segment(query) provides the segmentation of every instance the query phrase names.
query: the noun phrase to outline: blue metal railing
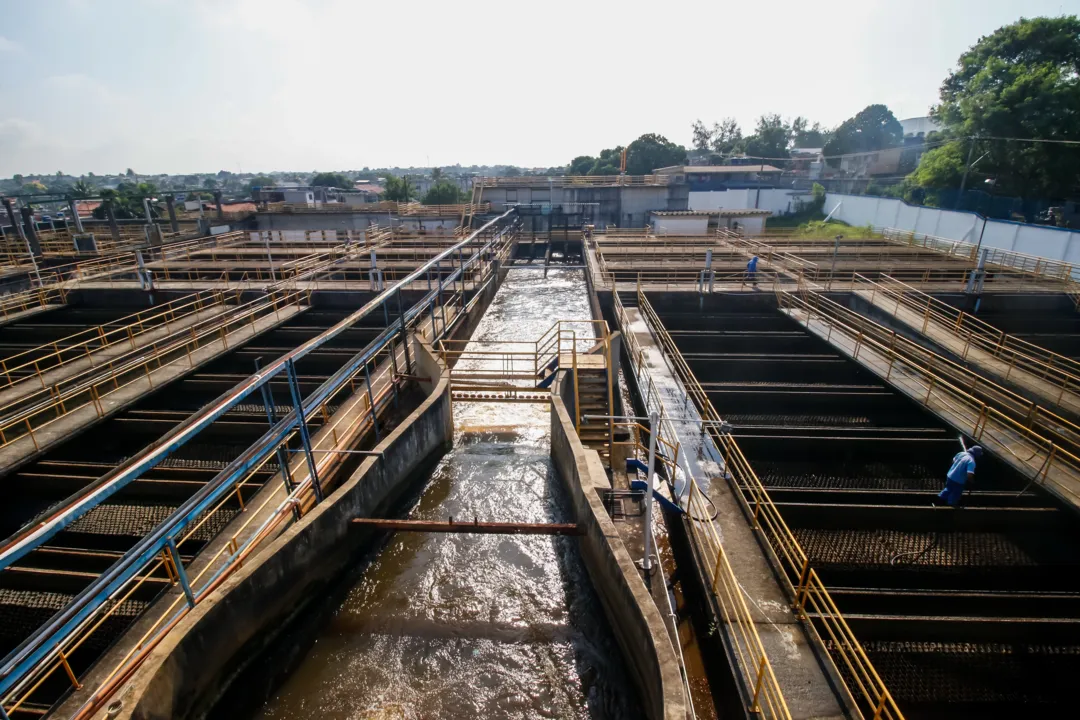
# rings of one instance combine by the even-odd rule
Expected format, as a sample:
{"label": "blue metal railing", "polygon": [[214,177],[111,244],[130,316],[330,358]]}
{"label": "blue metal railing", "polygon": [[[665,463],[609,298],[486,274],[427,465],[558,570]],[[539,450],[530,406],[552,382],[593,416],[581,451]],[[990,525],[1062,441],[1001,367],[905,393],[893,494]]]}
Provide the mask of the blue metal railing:
{"label": "blue metal railing", "polygon": [[[401,313],[396,321],[301,403],[305,420],[399,336],[404,337],[408,325],[429,311],[434,319],[444,291],[503,240],[512,227],[507,221],[515,212],[511,210],[490,221],[462,241],[446,249],[325,332],[279,358],[196,413],[137,456],[93,484],[82,495],[0,548],[0,570],[7,567],[38,547],[90,510],[161,462],[236,405],[300,359],[394,299],[400,304],[400,291],[441,265],[449,257],[453,270],[439,280],[418,303]],[[10,654],[0,664],[0,698],[5,695],[44,662],[52,660],[64,642],[163,550],[172,553],[176,537],[230,492],[301,426],[296,408],[212,479]],[[460,251],[481,241],[482,245],[466,259]],[[183,566],[176,562],[184,585]],[[192,591],[190,602],[201,591]],[[460,262],[453,265],[455,252]],[[439,336],[447,330],[445,322]]]}

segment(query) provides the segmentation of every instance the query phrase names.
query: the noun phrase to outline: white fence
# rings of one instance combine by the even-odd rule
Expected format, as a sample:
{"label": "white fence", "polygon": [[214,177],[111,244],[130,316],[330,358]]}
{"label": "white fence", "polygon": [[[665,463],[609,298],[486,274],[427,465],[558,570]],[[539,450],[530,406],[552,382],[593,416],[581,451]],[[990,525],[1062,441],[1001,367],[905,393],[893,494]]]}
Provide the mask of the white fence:
{"label": "white fence", "polygon": [[944,238],[978,244],[981,236],[983,246],[995,248],[1064,261],[1070,263],[1080,263],[1080,232],[1052,227],[998,220],[987,220],[974,213],[908,205],[900,199],[827,193],[824,212],[839,220],[857,226],[871,225],[877,228],[894,228],[922,235]]}

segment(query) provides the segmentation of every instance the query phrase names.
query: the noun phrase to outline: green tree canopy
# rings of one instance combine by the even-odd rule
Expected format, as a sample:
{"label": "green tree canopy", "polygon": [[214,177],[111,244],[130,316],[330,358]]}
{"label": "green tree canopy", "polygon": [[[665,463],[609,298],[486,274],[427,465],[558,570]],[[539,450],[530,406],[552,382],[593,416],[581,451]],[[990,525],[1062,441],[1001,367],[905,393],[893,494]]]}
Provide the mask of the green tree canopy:
{"label": "green tree canopy", "polygon": [[422,203],[426,205],[448,205],[463,202],[464,198],[464,194],[456,184],[450,180],[442,179],[432,185],[422,199]]}
{"label": "green tree canopy", "polygon": [[768,113],[759,117],[754,134],[746,138],[743,147],[748,156],[762,158],[789,158],[788,148],[791,135],[791,125],[782,119],[780,115],[775,113]]}
{"label": "green tree canopy", "polygon": [[687,154],[686,148],[669,141],[663,136],[655,134],[645,134],[632,142],[627,148],[627,173],[631,175],[641,175],[650,174],[656,169],[663,167],[683,164],[686,160]]}
{"label": "green tree canopy", "polygon": [[[1080,190],[1080,147],[1059,144],[977,139],[982,138],[1031,138],[1051,140],[1080,140],[1080,20],[1075,15],[1052,18],[1022,19],[985,37],[960,56],[957,68],[945,79],[940,92],[941,102],[930,112],[945,128],[944,136],[955,138],[955,142],[925,153],[913,178],[921,185],[936,187],[958,187],[962,175],[955,172],[957,157],[964,166],[969,149],[979,164],[968,184],[978,178],[993,178],[998,191],[1013,194],[1038,194],[1054,198],[1073,196]],[[964,138],[975,138],[971,147]]]}
{"label": "green tree canopy", "polygon": [[98,193],[98,189],[88,181],[80,179],[72,186],[72,194],[77,198],[85,198],[93,196]]}
{"label": "green tree canopy", "polygon": [[211,190],[217,189],[218,185],[216,179],[212,177],[207,177],[202,183],[202,187],[206,189]]}
{"label": "green tree canopy", "polygon": [[590,175],[615,175],[619,174],[621,165],[621,155],[625,147],[621,146],[602,150],[592,165],[585,174]]}
{"label": "green tree canopy", "polygon": [[34,181],[27,182],[22,185],[20,192],[24,194],[31,194],[44,193],[48,191],[48,187],[38,180],[32,180]]}
{"label": "green tree canopy", "polygon": [[596,158],[591,156],[586,156],[582,155],[574,158],[571,162],[567,171],[568,174],[574,176],[586,175],[596,162]]}
{"label": "green tree canopy", "polygon": [[[153,198],[157,193],[157,188],[153,183],[145,182],[138,183],[130,182],[121,182],[116,189],[103,189],[100,194],[104,201],[110,203],[114,209],[114,213],[117,219],[137,219],[145,217],[142,200],[147,197]],[[97,219],[106,219],[105,205],[104,203],[93,210],[93,217]],[[151,218],[159,218],[155,207],[151,204]]]}
{"label": "green tree canopy", "polygon": [[822,148],[828,142],[832,135],[830,131],[826,129],[817,121],[811,126],[807,118],[799,116],[792,122],[791,131],[791,138],[792,146],[798,148]]}
{"label": "green tree canopy", "polygon": [[320,172],[315,174],[309,182],[310,186],[327,187],[333,187],[341,189],[350,189],[354,187],[354,183],[341,173],[329,172]]}
{"label": "green tree canopy", "polygon": [[254,188],[265,188],[272,187],[276,184],[273,178],[265,175],[256,175],[250,179],[246,185],[246,189],[249,195],[254,192]]}
{"label": "green tree canopy", "polygon": [[[897,146],[903,143],[903,130],[900,123],[886,106],[880,103],[868,106],[852,117],[842,123],[834,132],[824,147],[824,155],[830,156],[873,151]],[[841,159],[834,157],[829,160],[830,165],[839,166]]]}
{"label": "green tree canopy", "polygon": [[402,202],[408,202],[414,199],[415,191],[407,177],[398,177],[391,175],[387,175],[384,185],[383,200]]}

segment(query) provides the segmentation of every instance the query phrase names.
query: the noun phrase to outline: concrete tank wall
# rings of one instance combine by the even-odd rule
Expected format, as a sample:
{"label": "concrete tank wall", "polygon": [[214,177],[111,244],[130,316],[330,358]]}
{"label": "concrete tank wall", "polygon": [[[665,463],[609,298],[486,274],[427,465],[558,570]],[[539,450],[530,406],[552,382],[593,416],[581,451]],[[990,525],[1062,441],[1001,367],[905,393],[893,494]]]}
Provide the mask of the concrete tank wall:
{"label": "concrete tank wall", "polygon": [[596,450],[586,449],[579,440],[564,397],[573,394],[564,372],[553,387],[552,404],[551,453],[554,464],[569,492],[578,524],[583,526],[585,534],[581,537],[580,552],[627,664],[634,676],[646,716],[654,720],[686,720],[687,710],[679,665],[664,622],[618,532],[603,506],[599,491],[611,486]]}

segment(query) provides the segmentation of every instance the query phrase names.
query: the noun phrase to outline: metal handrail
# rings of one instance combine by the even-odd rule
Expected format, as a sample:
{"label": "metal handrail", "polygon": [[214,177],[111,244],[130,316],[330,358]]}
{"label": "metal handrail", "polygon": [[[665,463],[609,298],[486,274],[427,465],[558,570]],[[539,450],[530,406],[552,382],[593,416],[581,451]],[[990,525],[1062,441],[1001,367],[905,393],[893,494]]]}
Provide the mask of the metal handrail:
{"label": "metal handrail", "polygon": [[[1054,421],[1064,421],[1027,400],[976,376],[981,387],[992,388],[993,402],[1002,403],[1001,408],[975,396],[972,390],[959,386],[953,378],[954,368],[963,369],[897,336],[894,343],[886,344],[875,337],[875,333],[850,324],[843,319],[846,309],[815,293],[808,293],[806,300],[783,291],[780,295],[782,306],[807,312],[807,326],[815,317],[829,328],[824,338],[831,342],[834,328],[851,339],[853,360],[864,350],[873,351],[886,365],[884,379],[891,381],[894,375],[917,380],[920,386],[920,394],[915,400],[933,411],[936,407],[964,432],[982,444],[993,443],[1002,454],[1013,456],[1029,479],[1042,485],[1051,484],[1075,504],[1080,505],[1080,458],[1067,447],[1076,448],[1076,427],[1068,423],[1058,428]],[[1027,459],[1019,456],[1012,448],[1019,440],[1035,450]],[[1031,408],[1026,416],[1016,410],[1024,404]],[[926,360],[919,359],[919,349],[928,355]],[[1038,423],[1037,431],[1024,423]]]}
{"label": "metal handrail", "polygon": [[[41,373],[57,369],[68,363],[86,358],[93,360],[93,353],[120,343],[128,343],[135,349],[134,339],[145,333],[211,307],[225,304],[226,296],[224,292],[214,290],[183,297],[61,338],[0,360],[0,390],[36,376],[41,383],[42,388],[47,387]],[[55,364],[45,366],[51,357],[56,360]]]}
{"label": "metal handrail", "polygon": [[[984,321],[948,304],[888,275],[881,275],[881,281],[875,281],[860,275],[858,279],[862,284],[871,286],[871,303],[878,293],[894,302],[893,317],[897,315],[902,304],[923,319],[919,331],[925,335],[930,327],[930,322],[936,322],[942,330],[957,336],[965,344],[958,356],[967,361],[972,346],[987,352],[995,358],[1009,363],[1003,379],[1008,380],[1014,368],[1021,369],[1055,385],[1060,390],[1056,403],[1060,404],[1064,394],[1080,392],[1080,362],[1053,352],[1003,331]],[[971,362],[979,364],[978,358]]]}
{"label": "metal handrail", "polygon": [[[833,676],[841,679],[850,697],[863,713],[877,720],[899,720],[904,717],[890,692],[810,563],[809,557],[786,523],[782,515],[732,436],[721,430],[722,422],[711,402],[643,292],[638,292],[638,306],[656,335],[662,350],[701,413],[705,428],[722,454],[737,498],[752,522],[753,529],[765,536],[765,546],[776,560],[784,588],[792,599],[796,614],[829,650],[828,661],[838,670]],[[839,672],[842,665],[851,681],[844,680],[845,674]]]}
{"label": "metal handrail", "polygon": [[[0,663],[0,698],[10,703],[14,692],[32,682],[62,656],[61,646],[92,620],[138,574],[166,550],[176,559],[174,536],[196,521],[199,516],[228,495],[298,430],[305,431],[299,422],[319,409],[327,399],[352,382],[353,378],[398,338],[405,338],[407,327],[430,310],[432,318],[446,288],[490,251],[501,257],[516,225],[507,222],[514,211],[508,211],[437,256],[323,333],[277,359],[169,431],[164,437],[90,486],[47,517],[5,542],[0,549],[0,568],[10,565],[147,471],[270,380],[293,367],[293,363],[346,330],[394,298],[401,303],[400,290],[467,244],[480,242],[484,249],[461,263],[417,304],[399,314],[399,319],[305,399],[299,401],[303,413],[293,410],[137,544]],[[189,596],[190,606],[214,589],[231,570],[219,570],[197,594]],[[227,568],[234,568],[252,548],[250,540],[246,550],[235,555]],[[496,264],[494,258],[484,266],[483,277],[490,277]],[[178,571],[178,580],[190,590],[185,574]],[[267,530],[269,520],[252,539],[259,539]],[[173,617],[162,632],[175,625],[179,618]]]}
{"label": "metal handrail", "polygon": [[[791,716],[785,698],[757,629],[757,625],[745,599],[743,589],[730,565],[721,540],[721,533],[705,503],[705,496],[686,465],[683,469],[689,487],[685,502],[679,499],[687,513],[692,536],[699,551],[705,559],[705,573],[711,590],[721,609],[720,616],[732,630],[728,635],[738,660],[737,665],[746,690],[748,710],[769,719],[790,720]],[[680,446],[661,398],[644,361],[644,351],[630,330],[630,323],[618,293],[613,293],[614,308],[620,327],[624,329],[631,366],[640,387],[646,387],[644,401],[649,411],[653,399],[659,408],[660,423],[657,429],[657,456],[667,469],[669,478],[675,478],[680,468]],[[636,435],[632,443],[641,456],[647,456],[647,450],[640,439],[640,433],[649,431],[636,423],[628,423]]]}

